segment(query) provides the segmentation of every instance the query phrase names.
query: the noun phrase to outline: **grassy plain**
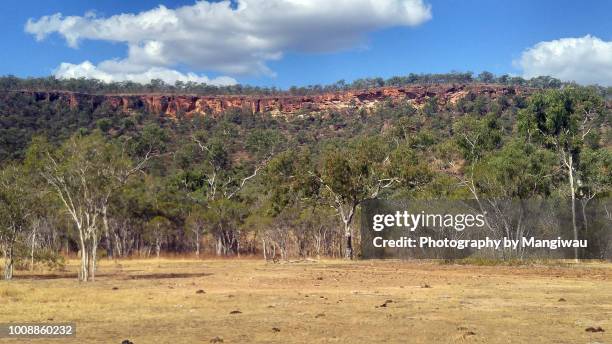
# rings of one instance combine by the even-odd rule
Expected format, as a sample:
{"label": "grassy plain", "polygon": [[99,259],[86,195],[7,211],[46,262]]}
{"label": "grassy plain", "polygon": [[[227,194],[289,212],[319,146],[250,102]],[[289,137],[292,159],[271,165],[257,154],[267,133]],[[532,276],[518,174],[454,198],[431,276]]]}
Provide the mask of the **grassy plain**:
{"label": "grassy plain", "polygon": [[[102,261],[96,282],[80,283],[75,280],[76,261],[70,261],[66,272],[24,274],[17,271],[15,281],[0,283],[0,322],[76,322],[78,337],[69,339],[0,339],[1,343],[120,343],[127,338],[135,344],[163,343],[471,343],[612,343],[612,264],[598,263],[564,266],[531,266],[527,267],[444,265],[433,262],[366,261],[309,261],[275,264],[249,259],[219,260],[153,259],[143,260]],[[601,327],[605,332],[587,332],[588,327]]]}

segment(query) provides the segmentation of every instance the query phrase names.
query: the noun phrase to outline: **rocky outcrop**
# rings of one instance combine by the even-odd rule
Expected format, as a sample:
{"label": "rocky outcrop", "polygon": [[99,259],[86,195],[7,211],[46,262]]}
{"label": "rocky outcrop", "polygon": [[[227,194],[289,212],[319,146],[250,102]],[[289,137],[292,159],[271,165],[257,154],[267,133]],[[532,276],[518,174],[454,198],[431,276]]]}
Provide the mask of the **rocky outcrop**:
{"label": "rocky outcrop", "polygon": [[29,94],[37,101],[46,101],[51,102],[62,101],[72,108],[87,107],[94,109],[105,106],[114,111],[118,110],[128,113],[140,111],[155,113],[175,118],[179,113],[186,116],[201,115],[217,116],[227,110],[240,109],[254,113],[268,113],[278,116],[291,117],[310,112],[321,112],[351,108],[370,108],[381,102],[387,101],[396,102],[406,101],[418,107],[435,98],[439,105],[453,104],[466,97],[484,96],[494,98],[504,95],[510,96],[532,93],[531,89],[521,87],[475,84],[477,85],[418,85],[402,87],[388,87],[364,90],[353,90],[307,96],[279,95],[248,96],[232,95],[211,96],[189,95],[146,94],[138,95],[98,95],[61,91],[9,91]]}

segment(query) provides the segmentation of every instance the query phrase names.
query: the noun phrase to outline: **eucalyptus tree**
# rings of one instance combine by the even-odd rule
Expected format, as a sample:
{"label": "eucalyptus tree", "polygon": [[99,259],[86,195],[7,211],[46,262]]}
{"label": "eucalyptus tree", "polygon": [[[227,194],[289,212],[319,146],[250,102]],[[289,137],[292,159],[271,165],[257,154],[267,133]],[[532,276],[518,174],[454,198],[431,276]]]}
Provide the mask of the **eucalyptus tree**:
{"label": "eucalyptus tree", "polygon": [[201,252],[201,238],[206,232],[206,228],[210,220],[206,216],[206,210],[203,206],[195,205],[190,210],[185,222],[185,227],[187,234],[191,234],[194,242],[196,256],[199,257]]}
{"label": "eucalyptus tree", "polygon": [[377,198],[383,190],[391,187],[398,182],[398,178],[389,174],[390,156],[390,145],[380,137],[367,137],[354,140],[349,145],[332,147],[325,150],[315,169],[309,172],[312,178],[320,184],[322,200],[335,209],[343,224],[345,240],[345,258],[352,259],[354,255],[353,240],[353,220],[358,206],[366,200]]}
{"label": "eucalyptus tree", "polygon": [[80,249],[81,263],[78,276],[81,281],[95,280],[95,272],[98,246],[104,229],[108,227],[107,213],[111,198],[121,189],[130,176],[143,168],[149,156],[134,164],[124,148],[113,142],[107,141],[98,131],[90,136],[74,135],[64,142],[60,147],[55,149],[41,139],[36,139],[29,149],[26,161],[30,168],[37,170],[40,175],[48,184],[50,189],[60,202],[76,228],[78,236],[77,241]]}
{"label": "eucalyptus tree", "polygon": [[586,211],[589,202],[598,197],[609,197],[612,193],[612,149],[599,147],[588,147],[583,150],[580,163],[577,169],[581,182],[577,190],[578,196],[580,197],[581,209],[583,219],[583,223],[586,229],[588,226]]}
{"label": "eucalyptus tree", "polygon": [[286,257],[289,240],[297,238],[299,229],[296,221],[303,210],[311,208],[317,204],[319,184],[307,173],[312,167],[311,152],[307,149],[299,149],[295,148],[287,150],[276,155],[267,166],[262,176],[261,183],[262,194],[259,207],[248,220],[261,232],[263,246],[270,249],[265,250],[274,258],[278,247],[282,258]]}
{"label": "eucalyptus tree", "polygon": [[[611,114],[600,94],[593,88],[570,87],[562,89],[552,89],[534,94],[529,99],[527,107],[519,112],[518,126],[527,141],[538,144],[557,153],[560,166],[567,178],[567,184],[571,200],[572,222],[574,238],[578,239],[578,229],[576,221],[576,200],[579,188],[583,183],[583,173],[579,169],[588,138],[597,133],[599,127],[604,123],[609,123]],[[578,258],[578,249],[576,248],[574,257]]]}
{"label": "eucalyptus tree", "polygon": [[515,139],[506,143],[500,150],[492,152],[485,156],[474,166],[474,182],[478,193],[488,197],[499,197],[513,199],[526,199],[536,197],[548,197],[553,193],[560,176],[555,154],[542,148],[519,139]]}
{"label": "eucalyptus tree", "polygon": [[[478,196],[478,203],[482,207],[484,202],[488,210],[485,222],[488,229],[496,235],[519,240],[524,236],[532,234],[529,221],[523,221],[530,212],[530,208],[535,206],[536,201],[550,198],[555,192],[560,176],[555,154],[547,150],[519,139],[515,139],[506,143],[501,149],[491,152],[485,156],[474,166],[474,184],[475,192]],[[501,254],[521,257],[524,252],[524,248],[520,247],[516,250],[502,250]],[[541,214],[545,216],[550,214]]]}
{"label": "eucalyptus tree", "polygon": [[156,257],[159,259],[160,257],[161,249],[166,240],[172,225],[170,220],[163,216],[156,216],[149,220],[146,226],[148,230],[148,236],[150,236],[150,241],[154,243]]}
{"label": "eucalyptus tree", "polygon": [[24,246],[27,232],[29,228],[29,221],[33,214],[32,194],[34,191],[22,167],[14,164],[9,164],[0,171],[0,248],[3,254],[4,266],[4,279],[9,280],[13,278],[14,264],[17,257],[18,246]]}

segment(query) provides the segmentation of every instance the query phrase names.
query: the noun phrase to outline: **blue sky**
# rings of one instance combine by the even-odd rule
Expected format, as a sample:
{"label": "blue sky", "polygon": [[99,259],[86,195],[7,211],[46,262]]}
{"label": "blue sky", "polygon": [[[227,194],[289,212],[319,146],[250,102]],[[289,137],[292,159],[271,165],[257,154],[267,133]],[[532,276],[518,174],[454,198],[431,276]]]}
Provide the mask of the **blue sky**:
{"label": "blue sky", "polygon": [[[274,86],[285,88],[294,85],[327,84],[341,79],[350,80],[362,77],[404,75],[410,73],[431,73],[455,71],[490,71],[495,73],[531,76],[544,73],[584,83],[612,84],[612,1],[531,0],[499,1],[455,0],[425,0],[421,8],[430,6],[431,19],[423,17],[415,22],[386,25],[385,21],[404,20],[391,13],[364,28],[361,22],[368,17],[368,13],[355,12],[355,18],[338,25],[328,24],[326,31],[317,33],[318,17],[313,14],[303,15],[313,27],[313,42],[308,42],[310,29],[292,28],[291,23],[278,19],[267,31],[254,34],[278,42],[274,30],[296,33],[283,38],[294,42],[275,43],[274,47],[256,51],[244,46],[216,45],[236,38],[224,34],[212,35],[200,42],[198,36],[172,47],[172,52],[162,56],[165,62],[131,56],[126,61],[131,65],[124,70],[141,72],[137,64],[147,64],[141,70],[158,67],[186,74],[190,72],[212,78],[226,76],[241,83]],[[171,11],[182,6],[193,6],[195,1],[99,1],[53,0],[41,1],[23,0],[6,2],[0,16],[0,29],[3,33],[5,44],[0,53],[0,75],[12,74],[23,77],[52,75],[62,63],[68,63],[67,70],[73,73],[83,73],[74,66],[89,60],[96,69],[106,68],[99,64],[105,61],[121,61],[128,56],[128,43],[121,41],[121,37],[108,37],[99,33],[93,37],[81,28],[70,29],[80,37],[77,47],[69,46],[64,32],[51,28],[51,24],[36,30],[46,30],[40,40],[24,29],[29,18],[36,22],[45,16],[61,13],[64,19],[68,16],[83,16],[89,11],[94,11],[96,18],[105,19],[121,13],[135,14],[153,9],[162,4]],[[223,21],[199,29],[224,31]],[[232,58],[237,54],[247,56],[230,64],[219,61]],[[263,58],[259,55],[278,52],[279,56]],[[186,51],[197,46],[204,47],[198,52]],[[134,45],[150,41],[152,36],[144,38]],[[163,42],[165,50],[172,42],[171,38]],[[330,39],[328,46],[318,43]],[[392,3],[402,3],[402,0],[387,0]],[[219,55],[210,57],[209,50]],[[234,31],[230,24],[227,31]],[[252,34],[239,32],[234,35]]]}

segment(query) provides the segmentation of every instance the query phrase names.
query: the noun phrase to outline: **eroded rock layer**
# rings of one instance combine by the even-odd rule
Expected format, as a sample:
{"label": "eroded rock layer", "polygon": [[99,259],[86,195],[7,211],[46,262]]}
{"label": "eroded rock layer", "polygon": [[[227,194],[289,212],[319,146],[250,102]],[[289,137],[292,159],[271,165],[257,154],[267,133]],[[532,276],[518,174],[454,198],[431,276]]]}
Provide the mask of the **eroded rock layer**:
{"label": "eroded rock layer", "polygon": [[292,117],[303,113],[339,110],[350,108],[370,108],[381,102],[387,101],[396,102],[407,101],[418,107],[435,98],[439,105],[452,104],[468,96],[483,96],[494,98],[532,93],[531,89],[520,87],[496,85],[415,85],[403,87],[387,87],[364,90],[353,90],[319,94],[310,96],[274,95],[255,96],[223,95],[218,96],[163,94],[96,95],[62,91],[11,91],[30,95],[37,101],[57,102],[62,101],[72,108],[87,107],[95,109],[101,106],[106,106],[113,110],[120,110],[127,113],[141,111],[155,113],[175,118],[179,113],[186,116],[201,115],[216,116],[227,110],[240,109],[256,113],[269,113],[279,116]]}

